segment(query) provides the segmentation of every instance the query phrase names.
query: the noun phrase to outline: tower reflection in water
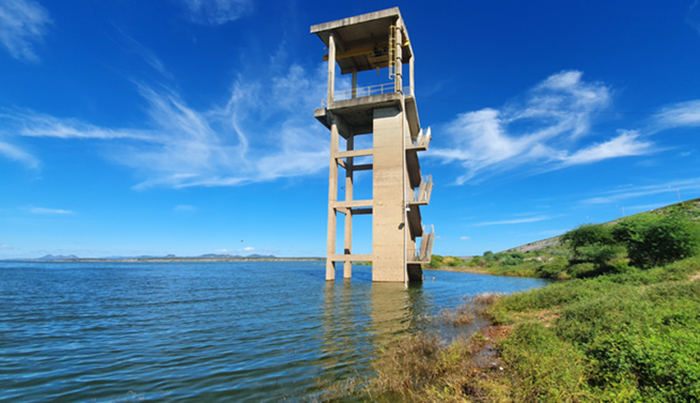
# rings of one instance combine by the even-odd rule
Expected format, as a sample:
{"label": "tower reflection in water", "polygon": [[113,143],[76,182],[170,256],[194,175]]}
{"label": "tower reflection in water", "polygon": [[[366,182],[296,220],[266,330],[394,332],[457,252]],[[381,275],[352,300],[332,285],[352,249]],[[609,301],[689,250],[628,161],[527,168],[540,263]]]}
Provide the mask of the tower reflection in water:
{"label": "tower reflection in water", "polygon": [[369,369],[371,359],[375,356],[377,347],[394,340],[400,334],[414,331],[420,328],[421,318],[432,310],[429,295],[424,293],[421,282],[408,285],[401,283],[372,283],[371,278],[371,268],[366,266],[353,266],[353,279],[325,283],[322,319],[323,327],[321,332],[322,364],[323,371],[320,375],[322,383],[335,383],[349,376],[364,376]]}

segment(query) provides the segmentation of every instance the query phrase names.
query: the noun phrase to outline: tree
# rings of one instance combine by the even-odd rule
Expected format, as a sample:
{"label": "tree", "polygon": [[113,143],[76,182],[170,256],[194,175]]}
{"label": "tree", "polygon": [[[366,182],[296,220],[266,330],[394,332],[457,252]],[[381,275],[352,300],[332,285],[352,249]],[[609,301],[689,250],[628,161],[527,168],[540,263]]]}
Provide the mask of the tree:
{"label": "tree", "polygon": [[577,228],[566,233],[561,237],[561,241],[567,244],[571,249],[575,257],[579,252],[580,248],[593,245],[611,245],[615,243],[615,241],[611,234],[609,227],[598,224],[583,224]]}
{"label": "tree", "polygon": [[630,217],[617,224],[612,230],[612,234],[615,239],[625,245],[632,265],[639,268],[646,268],[666,264],[695,255],[700,251],[700,226],[687,216],[678,214],[663,216],[652,214],[643,214],[636,216]]}

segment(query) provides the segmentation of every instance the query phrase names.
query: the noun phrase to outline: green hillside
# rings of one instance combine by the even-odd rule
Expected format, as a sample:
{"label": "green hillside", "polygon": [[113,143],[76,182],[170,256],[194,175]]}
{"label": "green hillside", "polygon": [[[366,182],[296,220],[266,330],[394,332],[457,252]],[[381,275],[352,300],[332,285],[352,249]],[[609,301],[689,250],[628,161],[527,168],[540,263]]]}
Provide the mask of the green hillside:
{"label": "green hillside", "polygon": [[[628,270],[629,266],[641,265],[641,259],[636,259],[640,248],[645,251],[649,247],[662,247],[651,242],[635,246],[624,240],[623,227],[627,227],[627,231],[637,231],[644,227],[651,226],[658,221],[663,228],[655,229],[659,234],[670,230],[669,226],[680,225],[680,231],[692,231],[700,225],[700,199],[694,199],[601,224],[586,224],[564,235],[530,243],[498,253],[486,252],[481,256],[464,259],[454,256],[433,255],[430,265],[425,265],[424,269],[447,269],[459,271],[479,272],[497,275],[547,278],[558,279],[583,278]],[[578,245],[582,239],[568,240],[567,236],[587,237],[584,233],[610,235],[606,242],[598,241],[583,245]],[[619,240],[613,239],[611,233],[617,231]],[[633,249],[630,263],[629,247]],[[679,234],[669,234],[670,239]],[[660,251],[650,250],[652,254]],[[672,248],[679,247],[674,244]]]}

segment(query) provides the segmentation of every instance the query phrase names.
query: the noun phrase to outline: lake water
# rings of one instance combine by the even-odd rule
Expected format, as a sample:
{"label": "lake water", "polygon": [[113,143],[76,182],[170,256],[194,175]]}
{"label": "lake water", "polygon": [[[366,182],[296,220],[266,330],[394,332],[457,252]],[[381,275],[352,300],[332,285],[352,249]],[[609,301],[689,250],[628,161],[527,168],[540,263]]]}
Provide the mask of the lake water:
{"label": "lake water", "polygon": [[228,401],[299,401],[320,390],[317,385],[365,374],[377,347],[402,332],[412,331],[425,324],[418,318],[460,305],[466,295],[495,291],[509,293],[544,285],[543,280],[511,278],[438,271],[425,271],[426,281],[422,285],[384,284],[371,283],[371,268],[354,265],[352,281],[342,281],[342,270],[337,271],[338,282],[325,282],[325,262],[111,263],[20,263],[0,262],[0,402]]}

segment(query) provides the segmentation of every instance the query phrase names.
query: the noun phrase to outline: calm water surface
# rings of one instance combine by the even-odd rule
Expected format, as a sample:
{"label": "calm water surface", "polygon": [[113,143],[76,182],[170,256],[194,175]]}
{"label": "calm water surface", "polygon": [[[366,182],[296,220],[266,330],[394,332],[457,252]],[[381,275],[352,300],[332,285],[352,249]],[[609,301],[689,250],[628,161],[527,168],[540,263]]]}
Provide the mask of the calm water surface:
{"label": "calm water surface", "polygon": [[419,317],[458,306],[466,295],[495,291],[509,293],[544,285],[541,280],[434,271],[425,272],[426,280],[422,285],[372,284],[370,267],[354,266],[352,281],[342,281],[342,270],[337,271],[338,282],[325,282],[325,262],[122,263],[0,263],[0,401],[19,402],[212,401],[298,401],[318,390],[317,384],[365,374],[376,347],[402,332],[415,330],[426,323]]}

